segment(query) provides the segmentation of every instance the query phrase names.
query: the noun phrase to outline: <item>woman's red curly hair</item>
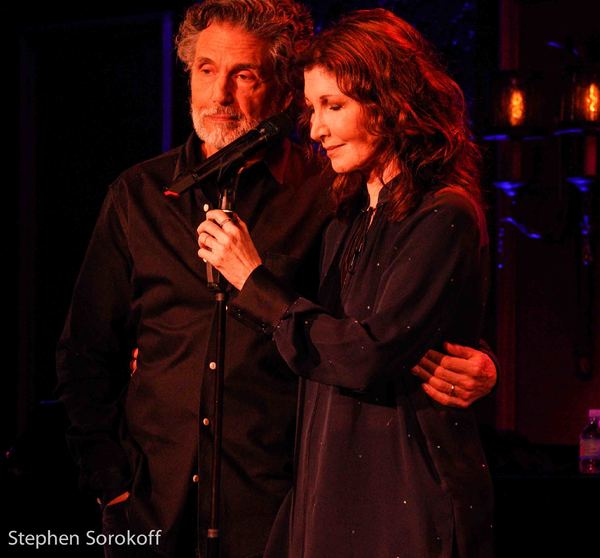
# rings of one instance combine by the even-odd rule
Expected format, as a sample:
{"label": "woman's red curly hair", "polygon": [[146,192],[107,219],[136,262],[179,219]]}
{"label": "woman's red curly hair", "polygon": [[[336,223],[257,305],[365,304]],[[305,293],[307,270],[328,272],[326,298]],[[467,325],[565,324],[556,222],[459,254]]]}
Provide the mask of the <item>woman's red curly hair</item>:
{"label": "woman's red curly hair", "polygon": [[[367,129],[380,138],[377,169],[382,172],[388,163],[395,161],[402,176],[399,186],[393,191],[390,202],[390,219],[399,220],[418,204],[425,192],[450,186],[463,188],[476,202],[481,202],[479,183],[480,151],[472,139],[468,125],[464,96],[459,86],[443,69],[433,49],[423,36],[409,24],[384,8],[356,11],[344,17],[334,26],[318,35],[300,60],[306,71],[319,66],[334,75],[342,93],[358,101],[364,110]],[[338,175],[333,185],[333,193],[340,216],[348,215],[364,202],[364,178],[356,173]]]}

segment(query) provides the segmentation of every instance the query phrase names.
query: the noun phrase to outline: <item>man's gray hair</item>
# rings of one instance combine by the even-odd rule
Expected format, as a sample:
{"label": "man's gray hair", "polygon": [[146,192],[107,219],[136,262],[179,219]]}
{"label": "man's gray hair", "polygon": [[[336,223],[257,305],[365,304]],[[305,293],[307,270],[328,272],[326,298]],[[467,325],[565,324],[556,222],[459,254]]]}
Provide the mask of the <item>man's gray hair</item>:
{"label": "man's gray hair", "polygon": [[269,43],[269,52],[272,63],[276,85],[281,96],[286,95],[291,92],[297,99],[301,93],[302,85],[301,69],[295,67],[296,58],[308,45],[313,33],[313,24],[311,16],[307,8],[294,0],[206,0],[200,4],[195,4],[188,8],[176,38],[176,43],[178,56],[190,72],[194,59],[197,34],[215,22],[238,26]]}

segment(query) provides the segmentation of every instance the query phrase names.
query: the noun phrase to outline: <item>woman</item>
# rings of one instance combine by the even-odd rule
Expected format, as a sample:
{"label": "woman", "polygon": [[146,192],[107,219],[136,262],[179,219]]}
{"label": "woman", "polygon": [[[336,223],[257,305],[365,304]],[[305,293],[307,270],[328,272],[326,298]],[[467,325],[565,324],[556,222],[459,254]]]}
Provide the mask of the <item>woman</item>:
{"label": "woman", "polygon": [[[312,557],[470,557],[491,555],[491,483],[471,411],[444,407],[429,399],[409,371],[429,346],[440,346],[444,339],[472,346],[479,338],[487,284],[487,240],[477,181],[478,150],[469,138],[462,93],[456,83],[443,72],[425,40],[410,25],[384,9],[357,11],[317,37],[305,56],[305,94],[310,114],[310,136],[324,148],[338,176],[332,186],[338,217],[327,230],[323,245],[319,305],[299,297],[264,268],[243,222],[213,210],[199,229],[199,256],[216,266],[241,293],[231,301],[237,312],[269,329],[289,368],[302,377],[295,490],[282,507],[266,554]],[[280,540],[290,545],[287,551],[278,546]]]}

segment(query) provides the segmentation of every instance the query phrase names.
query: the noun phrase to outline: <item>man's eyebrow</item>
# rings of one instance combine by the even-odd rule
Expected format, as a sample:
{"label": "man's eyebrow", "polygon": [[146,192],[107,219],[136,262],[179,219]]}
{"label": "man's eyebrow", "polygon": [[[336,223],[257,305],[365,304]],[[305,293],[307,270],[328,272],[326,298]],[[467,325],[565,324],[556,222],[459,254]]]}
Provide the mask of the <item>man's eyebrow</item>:
{"label": "man's eyebrow", "polygon": [[246,70],[248,69],[256,71],[260,73],[262,69],[261,65],[253,63],[239,63],[234,66],[231,71],[234,72],[242,70]]}
{"label": "man's eyebrow", "polygon": [[[239,63],[233,66],[230,72],[234,73],[238,71],[250,69],[256,71],[260,73],[262,69],[261,65],[254,63],[249,62],[245,63]],[[214,64],[213,60],[207,57],[200,57],[194,61],[194,65],[198,66],[206,64]]]}
{"label": "man's eyebrow", "polygon": [[200,57],[196,59],[195,58],[194,63],[195,65],[212,64],[214,64],[214,61],[212,59],[205,57]]}

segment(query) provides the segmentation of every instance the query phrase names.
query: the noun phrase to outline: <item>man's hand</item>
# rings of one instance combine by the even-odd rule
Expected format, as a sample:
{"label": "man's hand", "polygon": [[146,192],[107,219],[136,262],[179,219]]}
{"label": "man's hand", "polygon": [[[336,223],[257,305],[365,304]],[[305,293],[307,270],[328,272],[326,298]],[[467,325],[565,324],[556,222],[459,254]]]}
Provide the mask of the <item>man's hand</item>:
{"label": "man's hand", "polygon": [[[123,493],[112,499],[107,503],[105,507],[109,507],[126,501],[130,498],[130,493],[131,492],[127,491]],[[102,505],[102,502],[98,497],[96,501],[100,505]]]}
{"label": "man's hand", "polygon": [[443,346],[448,355],[430,349],[412,370],[414,374],[423,380],[422,389],[433,399],[442,404],[453,407],[465,408],[491,391],[497,380],[497,373],[494,362],[487,354],[472,348],[446,342]]}
{"label": "man's hand", "polygon": [[107,503],[107,507],[110,506],[123,502],[129,499],[130,493],[127,491],[114,498]]}
{"label": "man's hand", "polygon": [[139,353],[139,349],[137,347],[132,350],[130,363],[129,364],[130,370],[132,377],[137,371],[137,361]]}

